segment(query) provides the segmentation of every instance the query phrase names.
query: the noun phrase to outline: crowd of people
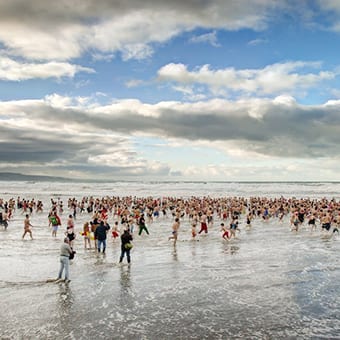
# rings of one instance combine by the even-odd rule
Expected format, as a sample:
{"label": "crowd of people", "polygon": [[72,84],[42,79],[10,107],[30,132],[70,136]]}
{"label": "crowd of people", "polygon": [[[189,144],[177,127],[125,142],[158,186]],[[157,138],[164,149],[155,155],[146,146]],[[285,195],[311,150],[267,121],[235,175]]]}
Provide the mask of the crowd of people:
{"label": "crowd of people", "polygon": [[[83,225],[82,234],[86,248],[91,248],[91,235],[94,236],[95,245],[103,248],[104,253],[106,247],[104,235],[110,230],[113,238],[117,238],[122,230],[128,230],[132,235],[137,227],[139,237],[143,232],[149,235],[148,227],[155,219],[172,217],[173,222],[171,239],[176,241],[180,223],[187,219],[191,226],[191,234],[193,238],[202,233],[207,234],[209,229],[214,225],[215,220],[221,220],[220,228],[225,238],[233,237],[242,219],[246,227],[250,229],[253,219],[260,219],[265,222],[275,218],[282,223],[284,217],[289,216],[291,231],[298,231],[301,226],[307,224],[312,230],[316,230],[319,224],[321,230],[337,232],[340,225],[340,202],[334,199],[298,199],[294,198],[232,197],[219,198],[203,197],[178,198],[174,197],[155,198],[151,197],[141,198],[129,196],[125,197],[106,197],[100,198],[84,197],[79,201],[74,198],[69,198],[67,204],[68,214],[65,233],[69,240],[71,247],[75,236],[75,222],[77,214],[88,214],[89,220]],[[42,201],[26,200],[18,197],[17,200],[11,199],[7,201],[0,198],[0,222],[6,222],[6,229],[16,210],[25,215],[23,239],[27,233],[32,237],[29,218],[34,212],[41,213],[45,210]],[[48,210],[48,224],[52,231],[52,236],[56,238],[58,230],[62,226],[61,217],[64,213],[64,206],[62,200],[51,200]],[[113,221],[113,227],[109,226],[109,221]]]}
{"label": "crowd of people", "polygon": [[162,219],[171,225],[171,234],[168,238],[176,245],[182,221],[190,224],[190,236],[194,241],[201,233],[208,234],[209,230],[217,225],[223,240],[229,241],[237,237],[241,224],[247,229],[252,228],[252,222],[256,219],[265,222],[275,219],[281,223],[289,221],[290,232],[298,233],[302,226],[309,228],[312,232],[318,229],[323,233],[331,236],[335,233],[339,233],[340,221],[340,202],[335,199],[283,198],[249,197],[224,197],[218,198],[193,196],[188,198],[168,197],[157,198],[151,197],[142,198],[130,196],[122,197],[113,196],[100,198],[90,197],[84,197],[79,200],[75,198],[68,198],[66,209],[61,199],[51,199],[49,205],[46,209],[42,201],[33,199],[27,200],[19,197],[6,200],[0,198],[0,222],[6,231],[15,213],[19,212],[25,216],[23,240],[27,234],[33,239],[32,226],[29,218],[34,214],[42,214],[47,210],[48,225],[51,229],[51,234],[53,238],[57,237],[58,230],[62,227],[62,219],[67,209],[66,227],[64,231],[65,236],[60,253],[60,261],[61,265],[58,280],[62,274],[65,269],[65,279],[69,281],[68,265],[69,257],[74,255],[74,242],[76,238],[75,223],[78,214],[85,215],[87,220],[83,225],[80,233],[84,240],[85,249],[93,248],[99,253],[105,253],[107,245],[107,236],[114,239],[121,238],[121,255],[118,262],[122,262],[126,254],[128,263],[131,262],[130,252],[134,233],[137,232],[138,236],[151,234],[148,227],[157,219]]}

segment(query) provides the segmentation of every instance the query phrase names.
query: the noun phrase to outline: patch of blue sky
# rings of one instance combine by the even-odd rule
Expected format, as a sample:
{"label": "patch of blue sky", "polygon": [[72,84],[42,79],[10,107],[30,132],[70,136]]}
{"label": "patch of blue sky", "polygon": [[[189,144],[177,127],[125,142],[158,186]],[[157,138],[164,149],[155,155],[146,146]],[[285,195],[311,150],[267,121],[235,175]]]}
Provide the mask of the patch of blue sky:
{"label": "patch of blue sky", "polygon": [[212,163],[214,164],[229,163],[231,159],[229,156],[219,150],[205,146],[197,146],[186,143],[181,143],[171,144],[167,139],[148,137],[132,137],[133,144],[135,149],[140,156],[150,161],[157,159],[159,162],[170,163],[177,167],[181,164],[181,167],[194,166],[200,166],[201,164]]}
{"label": "patch of blue sky", "polygon": [[0,100],[5,101],[17,100],[28,99],[40,99],[48,94],[55,93],[64,93],[69,91],[66,91],[74,86],[69,87],[66,83],[49,80],[31,79],[32,80],[16,81],[0,81]]}

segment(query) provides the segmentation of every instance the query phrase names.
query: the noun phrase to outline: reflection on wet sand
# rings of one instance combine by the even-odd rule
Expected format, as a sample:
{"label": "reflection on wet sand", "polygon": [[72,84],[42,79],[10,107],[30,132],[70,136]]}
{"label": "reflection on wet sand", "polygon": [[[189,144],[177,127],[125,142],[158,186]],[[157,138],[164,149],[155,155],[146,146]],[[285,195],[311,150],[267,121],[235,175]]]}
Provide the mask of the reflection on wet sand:
{"label": "reflection on wet sand", "polygon": [[119,265],[120,277],[120,285],[123,292],[126,292],[130,290],[132,286],[131,281],[131,265],[125,265],[121,264]]}
{"label": "reflection on wet sand", "polygon": [[60,316],[65,316],[63,315],[68,314],[74,302],[74,295],[72,291],[70,283],[65,283],[61,282],[56,284],[58,286],[57,303],[59,311]]}
{"label": "reflection on wet sand", "polygon": [[240,249],[240,246],[233,244],[227,243],[229,242],[225,242],[221,244],[222,254],[236,255]]}
{"label": "reflection on wet sand", "polygon": [[178,259],[178,254],[176,246],[174,246],[172,253],[172,257],[173,261],[176,261],[177,263]]}

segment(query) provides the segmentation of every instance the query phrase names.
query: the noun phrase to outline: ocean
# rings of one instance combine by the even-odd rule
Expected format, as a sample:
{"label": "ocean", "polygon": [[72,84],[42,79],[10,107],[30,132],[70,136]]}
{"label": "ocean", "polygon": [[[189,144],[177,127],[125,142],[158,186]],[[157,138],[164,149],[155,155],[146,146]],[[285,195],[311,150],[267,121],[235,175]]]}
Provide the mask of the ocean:
{"label": "ocean", "polygon": [[[281,222],[274,218],[264,223],[260,218],[253,221],[251,230],[246,230],[244,217],[241,218],[239,237],[228,242],[222,239],[219,225],[221,221],[217,217],[207,235],[199,235],[198,241],[192,241],[190,224],[186,218],[181,222],[177,246],[167,239],[171,233],[172,217],[161,217],[148,226],[150,234],[134,235],[131,266],[118,264],[120,252],[120,242],[109,237],[106,255],[98,254],[93,250],[85,250],[80,232],[85,221],[91,220],[88,213],[77,214],[76,224],[75,257],[70,266],[70,284],[46,282],[57,276],[59,268],[59,251],[66,227],[68,198],[119,196],[188,198],[192,196],[217,198],[222,197],[281,197],[340,199],[340,183],[301,183],[153,182],[76,183],[56,182],[19,182],[1,181],[0,186],[0,199],[20,198],[40,200],[44,203],[44,213],[33,213],[31,220],[34,240],[22,239],[24,214],[20,211],[16,211],[6,231],[0,226],[0,339],[340,339],[340,237],[324,238],[319,230],[312,232],[304,225],[297,234],[290,231],[289,215]],[[52,238],[47,218],[51,198],[63,200],[65,209],[61,217],[63,225],[56,239]],[[111,215],[109,222],[112,227],[114,221]]]}

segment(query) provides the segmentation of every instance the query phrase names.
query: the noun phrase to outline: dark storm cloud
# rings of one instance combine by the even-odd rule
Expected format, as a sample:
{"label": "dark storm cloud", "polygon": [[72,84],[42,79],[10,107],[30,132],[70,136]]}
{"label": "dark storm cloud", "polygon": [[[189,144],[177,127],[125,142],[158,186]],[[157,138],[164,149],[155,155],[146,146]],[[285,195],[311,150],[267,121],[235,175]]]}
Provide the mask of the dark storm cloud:
{"label": "dark storm cloud", "polygon": [[[0,140],[0,159],[4,162],[49,162],[57,160],[87,160],[87,151],[99,152],[102,145],[101,139],[97,137],[97,144],[94,145],[91,140],[87,140],[79,136],[76,138],[71,134],[65,133],[61,127],[60,131],[47,132],[40,128],[39,123],[36,128],[32,127],[28,128],[7,128],[3,126],[0,127],[0,134],[2,137]],[[111,144],[116,145],[113,139]]]}
{"label": "dark storm cloud", "polygon": [[[107,120],[99,121],[94,117],[89,118],[82,111],[71,109],[56,109],[48,106],[30,102],[25,108],[11,106],[8,110],[10,114],[0,115],[0,119],[5,123],[0,126],[0,161],[0,171],[13,171],[13,167],[20,172],[67,176],[72,176],[81,172],[82,176],[93,178],[100,176],[128,176],[167,175],[170,170],[169,166],[157,162],[151,163],[143,159],[133,149],[127,137],[121,136],[106,129]],[[3,107],[0,111],[4,112]]]}

